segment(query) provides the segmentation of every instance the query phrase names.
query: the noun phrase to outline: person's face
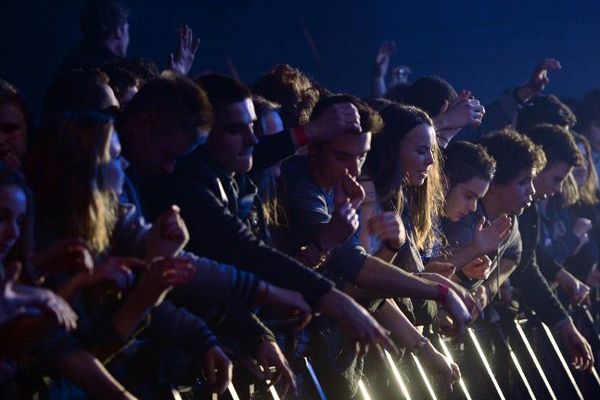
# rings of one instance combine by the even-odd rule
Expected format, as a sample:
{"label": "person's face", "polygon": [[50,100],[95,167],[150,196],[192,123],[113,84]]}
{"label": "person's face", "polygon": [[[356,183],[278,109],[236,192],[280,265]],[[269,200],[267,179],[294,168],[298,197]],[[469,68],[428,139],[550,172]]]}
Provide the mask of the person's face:
{"label": "person's face", "polygon": [[557,162],[545,167],[543,171],[535,178],[534,183],[536,195],[536,198],[545,198],[550,197],[557,193],[561,193],[563,184],[566,177],[571,171],[571,166],[564,162]]}
{"label": "person's face", "polygon": [[311,147],[311,157],[315,157],[316,164],[319,169],[319,174],[323,181],[328,186],[334,186],[345,175],[346,171],[353,177],[358,177],[364,164],[367,154],[370,149],[371,137],[371,132],[366,132],[358,134],[354,132],[348,132],[339,135],[333,140]]}
{"label": "person's face", "polygon": [[131,100],[135,94],[139,91],[139,89],[137,85],[132,85],[134,86],[129,86],[124,90],[120,93],[117,99],[121,107],[125,107]]}
{"label": "person's face", "polygon": [[254,132],[253,126],[256,121],[256,116],[253,104],[250,98],[243,101],[231,104],[216,112],[216,117],[215,124],[212,130],[207,143],[209,151],[213,158],[229,173],[243,173],[249,171],[252,166],[252,158],[254,147],[258,142]]}
{"label": "person's face", "polygon": [[26,195],[21,187],[14,185],[0,186],[0,260],[3,260],[15,244],[20,235],[22,226],[26,216],[27,206]]}
{"label": "person's face", "polygon": [[8,103],[0,106],[0,158],[4,157],[4,154],[11,153],[19,159],[22,159],[26,151],[27,133],[27,125],[24,116],[19,108],[12,104]]}
{"label": "person's face", "polygon": [[590,142],[592,148],[594,152],[600,152],[600,127],[594,123],[592,123],[589,128],[587,134],[588,132],[588,138]]}
{"label": "person's face", "polygon": [[577,185],[580,187],[585,185],[588,177],[588,172],[590,167],[588,164],[588,156],[586,147],[583,144],[579,143],[577,145],[584,162],[581,166],[573,168],[572,173]]}
{"label": "person's face", "polygon": [[[262,113],[260,120],[262,126],[262,130],[265,135],[270,135],[279,133],[283,131],[283,122],[278,112],[273,110],[269,110]],[[277,178],[281,175],[281,164],[282,163],[278,162],[270,168],[271,171],[274,177]]]}
{"label": "person's face", "polygon": [[445,217],[454,222],[458,221],[470,213],[476,211],[477,207],[477,201],[485,196],[489,188],[490,182],[478,177],[473,177],[468,182],[460,183],[451,188],[446,199]]}
{"label": "person's face", "polygon": [[104,110],[116,107],[117,109],[121,106],[120,105],[112,88],[107,84],[102,84],[102,90],[104,93],[104,98],[102,102],[101,109]]}
{"label": "person's face", "polygon": [[125,170],[129,164],[125,158],[121,154],[121,146],[118,135],[113,129],[110,142],[109,151],[110,159],[107,164],[102,167],[103,171],[103,184],[100,190],[111,191],[117,194],[121,194],[122,193],[125,176]]}
{"label": "person's face", "polygon": [[126,56],[130,40],[129,31],[129,24],[127,23],[122,24],[117,30],[118,46],[115,47],[117,52],[116,56],[122,57]]}
{"label": "person's face", "polygon": [[175,121],[171,122],[163,121],[151,115],[146,115],[143,120],[145,128],[141,130],[127,143],[129,147],[128,153],[133,161],[137,173],[146,177],[163,173],[173,173],[177,160],[188,154],[199,144],[204,142],[209,133],[207,129],[196,126],[191,117],[185,121]]}
{"label": "person's face", "polygon": [[530,206],[533,200],[533,196],[536,192],[533,183],[534,173],[533,169],[521,171],[514,180],[506,184],[500,184],[492,183],[487,193],[484,197],[486,200],[489,196],[495,203],[500,205],[500,212],[515,215],[520,215],[524,209]]}
{"label": "person's face", "polygon": [[409,131],[402,139],[400,143],[399,162],[404,175],[404,179],[408,186],[422,186],[429,173],[430,169],[434,162],[433,147],[435,143],[435,129],[427,124],[421,124]]}

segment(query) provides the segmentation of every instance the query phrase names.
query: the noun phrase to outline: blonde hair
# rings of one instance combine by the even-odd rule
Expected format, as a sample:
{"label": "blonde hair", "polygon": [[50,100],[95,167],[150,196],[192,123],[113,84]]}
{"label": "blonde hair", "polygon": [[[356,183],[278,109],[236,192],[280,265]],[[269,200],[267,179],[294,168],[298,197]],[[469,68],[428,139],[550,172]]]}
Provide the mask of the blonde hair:
{"label": "blonde hair", "polygon": [[29,170],[40,222],[64,237],[82,237],[96,254],[104,253],[109,247],[112,234],[117,218],[117,197],[114,192],[101,190],[106,179],[104,167],[110,160],[110,143],[114,131],[112,118],[94,112],[81,114],[68,114],[46,126],[32,150],[31,164]]}

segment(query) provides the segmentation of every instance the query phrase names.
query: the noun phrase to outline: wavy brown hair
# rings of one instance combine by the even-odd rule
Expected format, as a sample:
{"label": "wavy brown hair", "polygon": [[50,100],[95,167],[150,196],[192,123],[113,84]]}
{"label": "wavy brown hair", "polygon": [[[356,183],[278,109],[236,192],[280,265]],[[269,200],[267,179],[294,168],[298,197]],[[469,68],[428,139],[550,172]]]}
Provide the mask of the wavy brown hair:
{"label": "wavy brown hair", "polygon": [[585,204],[592,205],[600,203],[599,192],[599,185],[597,173],[593,159],[591,146],[589,141],[585,136],[575,133],[573,133],[576,143],[584,146],[587,154],[584,158],[584,161],[587,165],[587,176],[585,184],[579,187],[579,199]]}
{"label": "wavy brown hair", "polygon": [[36,216],[40,225],[56,233],[61,237],[80,237],[87,241],[92,250],[98,255],[107,250],[116,221],[117,198],[115,193],[99,190],[104,184],[103,166],[110,161],[109,151],[111,138],[114,133],[112,118],[96,113],[82,113],[80,114],[68,114],[45,125],[34,144],[27,168],[29,178],[33,189],[36,208]]}
{"label": "wavy brown hair", "polygon": [[435,241],[434,223],[443,215],[444,203],[444,185],[441,152],[436,142],[432,148],[434,163],[423,185],[415,187],[408,186],[404,180],[404,172],[400,169],[399,154],[402,139],[413,129],[422,124],[434,126],[430,117],[423,111],[415,107],[396,104],[389,104],[380,113],[384,123],[384,128],[373,140],[371,149],[366,160],[366,168],[374,183],[378,195],[385,210],[393,210],[402,213],[405,197],[407,202],[410,219],[413,225],[416,245],[422,250],[430,247]]}

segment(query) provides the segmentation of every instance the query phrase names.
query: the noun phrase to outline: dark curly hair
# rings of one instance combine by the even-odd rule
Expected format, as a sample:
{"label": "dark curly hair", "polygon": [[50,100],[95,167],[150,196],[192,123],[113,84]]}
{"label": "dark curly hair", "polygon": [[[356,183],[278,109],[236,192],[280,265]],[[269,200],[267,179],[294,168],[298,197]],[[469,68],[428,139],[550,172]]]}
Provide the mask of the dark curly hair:
{"label": "dark curly hair", "polygon": [[488,153],[482,145],[463,141],[452,141],[444,151],[445,161],[444,170],[449,188],[453,187],[461,183],[467,182],[474,178],[479,178],[486,181],[492,181],[496,167],[496,161]]}
{"label": "dark curly hair", "polygon": [[562,102],[554,95],[539,95],[529,100],[530,104],[522,109],[519,113],[517,118],[516,127],[517,131],[521,133],[526,133],[530,131],[537,125],[543,123],[573,127],[577,121],[576,117],[568,106]]}

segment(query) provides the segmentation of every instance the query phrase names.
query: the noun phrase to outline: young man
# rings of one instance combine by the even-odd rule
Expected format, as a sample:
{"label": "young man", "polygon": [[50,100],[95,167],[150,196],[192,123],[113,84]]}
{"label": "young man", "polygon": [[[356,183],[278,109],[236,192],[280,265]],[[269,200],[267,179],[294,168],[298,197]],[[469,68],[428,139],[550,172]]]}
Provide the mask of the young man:
{"label": "young man", "polygon": [[[293,238],[289,251],[297,253],[301,248],[306,246],[306,251],[321,253],[322,258],[327,258],[324,268],[350,283],[383,296],[375,297],[411,297],[437,300],[438,285],[419,278],[375,257],[368,255],[360,245],[357,233],[359,219],[355,214],[365,194],[354,179],[360,175],[363,164],[370,147],[371,135],[376,133],[383,127],[380,117],[364,103],[355,97],[346,95],[335,95],[320,100],[312,113],[314,119],[338,105],[349,101],[357,107],[361,116],[361,132],[347,132],[329,141],[311,145],[308,157],[298,157],[289,161],[283,168],[283,187],[281,200],[289,220],[290,232]],[[447,305],[460,331],[469,320],[461,300],[451,290]],[[399,247],[402,243],[396,238],[394,246]]]}
{"label": "young man", "polygon": [[[491,254],[498,264],[499,271],[495,272],[481,284],[482,289],[479,298],[483,307],[494,297],[502,283],[510,276],[513,286],[520,288],[524,299],[535,311],[542,321],[558,330],[563,343],[568,347],[576,364],[588,368],[593,357],[588,343],[579,333],[569,318],[566,312],[551,290],[546,279],[541,273],[536,256],[539,224],[523,220],[525,210],[531,206],[535,192],[534,180],[545,164],[544,151],[526,137],[508,129],[482,138],[482,143],[490,155],[496,160],[497,166],[496,173],[488,191],[481,201],[478,208],[491,222],[503,214],[509,214],[513,220],[512,228],[508,240],[500,245],[495,255]],[[450,242],[461,247],[468,243],[477,227],[477,220],[467,216],[457,223],[450,226],[445,232]],[[515,217],[523,215],[518,224]]]}
{"label": "young man", "polygon": [[[174,168],[177,158],[192,150],[197,142],[196,125],[188,126],[188,136],[175,125],[172,137],[164,125],[157,133],[151,114],[164,111],[160,103],[148,113],[138,112],[129,125],[130,141],[123,141],[130,146],[133,164],[143,166],[136,171],[147,176],[142,192],[145,209],[157,214],[171,204],[178,204],[190,231],[190,240],[187,249],[203,255],[256,273],[265,280],[300,292],[313,309],[332,316],[351,337],[362,345],[380,343],[393,347],[383,329],[359,306],[347,296],[333,288],[332,284],[296,260],[284,255],[260,240],[246,223],[246,218],[256,200],[255,191],[246,174],[255,160],[255,167],[267,167],[295,152],[296,147],[304,145],[307,141],[333,137],[340,132],[357,129],[359,122],[356,110],[349,104],[341,105],[326,115],[300,129],[291,130],[284,134],[268,135],[259,143],[253,133],[253,124],[256,118],[248,88],[234,80],[223,76],[207,75],[198,81],[206,92],[215,111],[215,122],[211,129],[208,144],[197,148]],[[158,170],[169,172],[176,169],[173,175],[153,178],[151,172]],[[167,108],[174,101],[167,92],[161,96]],[[138,97],[144,92],[145,86],[128,107],[128,113]],[[149,155],[155,152],[162,157],[159,162]],[[173,106],[177,112],[188,103]],[[187,120],[178,118],[180,125]],[[148,145],[148,134],[153,143]],[[194,85],[195,91],[203,91]]]}
{"label": "young man", "polygon": [[84,39],[72,49],[63,62],[59,69],[58,76],[70,70],[80,68],[98,68],[109,62],[126,56],[129,44],[129,26],[128,22],[129,12],[125,6],[117,1],[111,0],[104,1],[100,0],[88,0],[84,5],[80,14],[80,28]]}

